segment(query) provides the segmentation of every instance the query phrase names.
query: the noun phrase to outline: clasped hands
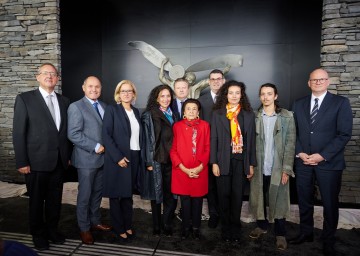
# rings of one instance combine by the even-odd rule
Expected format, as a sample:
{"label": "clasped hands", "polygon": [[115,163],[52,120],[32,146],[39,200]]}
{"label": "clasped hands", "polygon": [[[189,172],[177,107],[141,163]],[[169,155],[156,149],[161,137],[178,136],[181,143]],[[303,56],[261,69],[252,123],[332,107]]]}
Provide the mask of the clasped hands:
{"label": "clasped hands", "polygon": [[304,165],[319,165],[317,164],[325,160],[321,155],[317,153],[309,155],[305,153],[299,153],[298,155],[301,160],[302,160]]}
{"label": "clasped hands", "polygon": [[194,168],[187,168],[182,164],[179,165],[179,167],[183,172],[187,174],[189,178],[197,178],[199,177],[199,173],[203,170],[203,167],[202,162],[200,165]]}

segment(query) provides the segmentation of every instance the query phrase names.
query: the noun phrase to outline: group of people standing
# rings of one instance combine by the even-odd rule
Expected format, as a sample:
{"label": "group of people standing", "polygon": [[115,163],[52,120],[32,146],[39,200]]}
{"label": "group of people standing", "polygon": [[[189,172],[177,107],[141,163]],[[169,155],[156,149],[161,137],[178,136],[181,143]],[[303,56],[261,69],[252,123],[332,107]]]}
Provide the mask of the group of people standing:
{"label": "group of people standing", "polygon": [[[24,174],[29,195],[30,229],[35,247],[40,250],[49,249],[49,240],[55,243],[64,243],[65,239],[57,230],[61,205],[63,171],[68,167],[71,148],[68,138],[73,145],[71,163],[77,169],[79,182],[77,204],[77,217],[82,241],[87,244],[94,243],[91,230],[113,231],[117,240],[124,242],[135,237],[133,226],[133,194],[140,194],[142,199],[151,200],[154,235],[172,236],[174,214],[180,197],[182,226],[181,237],[199,239],[203,198],[207,195],[210,218],[208,224],[210,228],[215,228],[220,220],[222,239],[227,242],[240,240],[242,200],[246,183],[250,181],[249,206],[258,226],[248,235],[256,240],[268,231],[269,223],[275,222],[276,247],[284,251],[287,247],[285,221],[290,215],[289,177],[296,176],[300,213],[300,231],[298,236],[287,241],[294,244],[313,241],[313,194],[315,177],[319,187],[324,206],[324,227],[322,235],[325,255],[334,253],[334,239],[338,218],[338,197],[341,185],[341,175],[345,165],[343,153],[352,131],[352,113],[348,99],[329,93],[327,89],[330,83],[327,72],[322,69],[315,69],[310,75],[308,85],[312,91],[312,95],[295,101],[293,109],[294,113],[279,106],[277,86],[267,83],[259,88],[260,107],[254,112],[246,93],[246,84],[234,80],[226,82],[222,70],[213,70],[209,76],[210,90],[198,99],[189,99],[189,82],[185,79],[177,79],[174,83],[174,92],[168,84],[154,87],[150,93],[144,114],[132,105],[138,93],[134,83],[128,80],[121,81],[115,88],[114,97],[115,104],[107,105],[99,100],[101,93],[101,84],[99,79],[93,76],[86,78],[82,86],[85,96],[70,105],[68,98],[53,92],[59,77],[56,68],[51,64],[47,63],[40,66],[37,76],[39,89],[18,95],[15,103],[13,135],[17,169]],[[102,196],[109,198],[112,226],[101,223],[99,209]]]}

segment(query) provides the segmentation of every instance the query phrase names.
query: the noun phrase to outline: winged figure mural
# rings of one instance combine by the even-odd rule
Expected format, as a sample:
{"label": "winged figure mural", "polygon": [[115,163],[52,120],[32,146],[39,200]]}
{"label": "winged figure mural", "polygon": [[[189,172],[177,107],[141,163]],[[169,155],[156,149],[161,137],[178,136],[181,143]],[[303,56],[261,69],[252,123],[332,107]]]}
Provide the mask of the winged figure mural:
{"label": "winged figure mural", "polygon": [[210,58],[196,63],[185,69],[182,65],[174,65],[166,56],[153,46],[143,41],[129,41],[128,45],[137,49],[138,49],[147,60],[160,69],[159,74],[159,80],[163,83],[167,84],[173,88],[174,81],[179,78],[184,78],[188,80],[190,85],[190,98],[198,98],[200,94],[201,90],[205,89],[208,85],[208,79],[202,80],[196,83],[196,77],[195,72],[217,69],[223,69],[224,75],[230,71],[231,67],[240,67],[243,63],[243,59],[242,55],[234,54],[226,54]]}

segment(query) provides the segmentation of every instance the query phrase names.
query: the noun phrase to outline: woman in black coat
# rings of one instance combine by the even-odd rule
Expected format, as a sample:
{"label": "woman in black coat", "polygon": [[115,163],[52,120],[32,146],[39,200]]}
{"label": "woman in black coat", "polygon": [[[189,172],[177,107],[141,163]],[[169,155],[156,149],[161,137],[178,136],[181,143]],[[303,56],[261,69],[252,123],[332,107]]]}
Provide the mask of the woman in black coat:
{"label": "woman in black coat", "polygon": [[168,236],[172,236],[172,221],[177,204],[177,200],[171,192],[171,173],[172,167],[169,153],[172,145],[173,136],[172,125],[177,120],[170,107],[173,97],[173,90],[167,85],[159,85],[152,90],[149,96],[146,109],[142,116],[142,123],[144,128],[145,154],[146,169],[142,176],[142,188],[141,195],[143,199],[151,200],[151,204],[153,220],[153,231],[154,235],[160,235],[161,213],[161,202],[164,206],[163,213],[164,233]]}
{"label": "woman in black coat", "polygon": [[115,90],[114,97],[117,104],[108,106],[105,111],[103,122],[103,138],[105,149],[104,178],[103,191],[103,196],[109,198],[110,204],[110,213],[114,230],[118,240],[123,241],[133,237],[134,233],[132,228],[133,206],[132,196],[134,191],[138,190],[138,176],[141,166],[141,157],[142,129],[139,111],[137,108],[133,107],[131,103],[136,99],[136,89],[134,84],[128,80],[123,80],[117,86]]}
{"label": "woman in black coat", "polygon": [[226,241],[239,241],[241,225],[240,220],[243,194],[246,178],[250,179],[253,175],[256,164],[255,133],[255,117],[246,94],[244,84],[236,81],[229,81],[222,86],[219,92],[212,117],[211,128],[211,150],[210,161],[213,173],[216,177],[218,195],[221,221],[222,225],[222,238]]}

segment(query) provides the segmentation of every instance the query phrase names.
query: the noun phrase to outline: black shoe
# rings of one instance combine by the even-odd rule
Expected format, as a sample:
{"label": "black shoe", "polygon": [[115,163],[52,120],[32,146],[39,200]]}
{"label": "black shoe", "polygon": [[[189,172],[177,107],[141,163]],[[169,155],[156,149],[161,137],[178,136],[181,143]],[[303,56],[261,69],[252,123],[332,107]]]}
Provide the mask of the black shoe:
{"label": "black shoe", "polygon": [[211,214],[208,222],[208,227],[214,229],[217,227],[219,221],[219,217],[218,216],[213,214],[212,216]]}
{"label": "black shoe", "polygon": [[305,242],[312,242],[314,241],[314,237],[313,233],[312,233],[308,235],[300,234],[297,236],[293,238],[287,240],[291,244],[301,244]]}
{"label": "black shoe", "polygon": [[164,231],[164,235],[168,237],[172,237],[173,233],[172,229],[165,229]]}
{"label": "black shoe", "polygon": [[334,244],[332,243],[323,243],[323,254],[326,256],[335,256],[336,254],[336,249],[335,251]]}
{"label": "black shoe", "polygon": [[153,235],[157,237],[159,237],[161,232],[160,233],[160,229],[154,229],[153,231]]}
{"label": "black shoe", "polygon": [[188,239],[190,235],[190,230],[188,229],[186,229],[182,231],[181,238],[183,240]]}
{"label": "black shoe", "polygon": [[193,228],[193,238],[196,240],[200,240],[200,236],[201,237],[199,228]]}
{"label": "black shoe", "polygon": [[48,240],[42,237],[33,237],[33,242],[35,249],[40,251],[44,250],[48,250],[49,248],[49,244]]}
{"label": "black shoe", "polygon": [[49,232],[48,235],[48,239],[55,244],[63,244],[65,243],[65,239],[64,235],[60,234],[62,233],[56,232]]}
{"label": "black shoe", "polygon": [[132,240],[136,238],[136,236],[134,230],[132,230],[132,234],[131,234],[126,231],[126,232],[128,239]]}
{"label": "black shoe", "polygon": [[228,243],[231,242],[232,238],[230,233],[228,232],[223,232],[222,235],[222,240]]}

